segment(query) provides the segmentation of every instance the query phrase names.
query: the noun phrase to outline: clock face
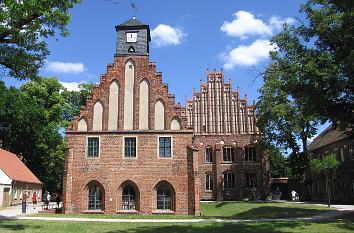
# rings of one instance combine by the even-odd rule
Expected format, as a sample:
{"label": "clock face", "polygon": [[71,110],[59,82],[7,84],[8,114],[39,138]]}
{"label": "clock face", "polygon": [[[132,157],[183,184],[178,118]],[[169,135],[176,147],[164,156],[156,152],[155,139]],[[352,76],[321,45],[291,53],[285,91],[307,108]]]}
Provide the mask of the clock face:
{"label": "clock face", "polygon": [[126,41],[129,42],[137,42],[137,32],[130,32],[126,33]]}

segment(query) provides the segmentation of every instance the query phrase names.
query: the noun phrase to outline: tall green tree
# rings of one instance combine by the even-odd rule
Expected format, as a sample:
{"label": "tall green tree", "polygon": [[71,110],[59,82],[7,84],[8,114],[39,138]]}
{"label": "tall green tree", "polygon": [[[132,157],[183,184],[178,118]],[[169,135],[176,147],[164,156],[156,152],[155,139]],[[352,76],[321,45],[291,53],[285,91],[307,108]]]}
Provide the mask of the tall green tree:
{"label": "tall green tree", "polygon": [[270,173],[272,178],[287,177],[291,176],[291,171],[288,163],[288,159],[283,155],[279,149],[274,146],[271,146],[269,150],[270,166]]}
{"label": "tall green tree", "polygon": [[[282,148],[284,150],[291,149],[291,153],[288,159],[290,170],[292,175],[301,179],[305,178],[305,168],[308,164],[309,160],[307,149],[307,140],[313,136],[316,132],[316,128],[318,121],[316,117],[305,110],[301,102],[288,93],[286,83],[284,79],[290,78],[291,73],[287,73],[283,71],[278,63],[274,62],[267,69],[264,75],[264,84],[259,90],[260,96],[256,106],[257,115],[258,119],[257,123],[260,129],[265,135],[266,141],[270,146],[275,145]],[[300,150],[299,140],[301,142],[303,150],[302,154]],[[310,187],[306,186],[307,190]]]}
{"label": "tall green tree", "polygon": [[316,132],[316,127],[318,123],[317,119],[303,108],[302,103],[297,100],[286,91],[286,83],[284,80],[289,74],[283,72],[278,63],[274,63],[267,68],[264,77],[264,85],[259,89],[260,95],[256,107],[258,118],[258,124],[265,135],[268,144],[274,144],[283,148],[284,149],[291,149],[293,155],[300,153],[300,145],[298,145],[298,140],[301,141],[303,150],[306,157],[307,153],[307,139],[311,138]]}
{"label": "tall green tree", "polygon": [[31,79],[36,77],[39,69],[43,64],[46,57],[49,53],[46,42],[42,39],[54,36],[57,31],[63,36],[67,36],[69,33],[67,26],[70,20],[69,10],[81,0],[26,0],[20,1],[8,0],[4,0],[0,2],[0,68],[3,69],[3,74],[20,79]]}
{"label": "tall green tree", "polygon": [[272,42],[277,45],[278,51],[271,53],[272,61],[276,63],[283,75],[281,76],[285,92],[292,96],[293,99],[300,103],[304,110],[308,115],[312,114],[324,122],[328,120],[332,121],[334,126],[338,126],[342,129],[351,128],[354,124],[354,116],[353,112],[354,100],[354,25],[354,1],[327,0],[309,0],[306,4],[302,6],[301,11],[306,14],[307,20],[299,26],[286,26],[283,31],[272,38]]}
{"label": "tall green tree", "polygon": [[64,168],[64,154],[66,146],[62,135],[58,132],[63,122],[63,108],[65,101],[63,97],[59,94],[63,88],[59,82],[54,78],[38,78],[25,84],[19,89],[11,87],[4,92],[2,101],[3,103],[0,110],[0,138],[3,142],[4,148],[20,156],[22,160],[30,169],[44,184],[44,188],[51,191],[60,191],[62,186],[62,175]]}

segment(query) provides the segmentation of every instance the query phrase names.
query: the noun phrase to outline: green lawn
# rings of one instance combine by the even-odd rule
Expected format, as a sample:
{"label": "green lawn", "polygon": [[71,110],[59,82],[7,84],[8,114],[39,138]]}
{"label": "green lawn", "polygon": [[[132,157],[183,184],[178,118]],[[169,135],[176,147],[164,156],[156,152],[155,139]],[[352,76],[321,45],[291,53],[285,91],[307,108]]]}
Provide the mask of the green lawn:
{"label": "green lawn", "polygon": [[[199,223],[114,223],[92,222],[74,222],[52,221],[28,220],[0,220],[0,233],[13,232],[24,232],[28,233],[43,232],[48,232],[52,233],[61,232],[74,232],[83,233],[88,232],[117,233],[129,232],[130,233],[189,233],[193,232],[198,233],[212,233],[245,232],[249,233],[260,232],[264,233],[271,232],[288,232],[286,233],[298,232],[345,233],[354,231],[354,215],[352,214],[342,218],[341,220],[335,220],[319,222],[299,221],[250,222],[230,223],[207,222]],[[235,219],[274,218],[301,217],[319,214],[328,210],[329,208],[306,204],[281,203],[233,202],[214,202],[212,203],[202,203],[202,214],[201,218],[231,218]],[[82,214],[64,215],[42,214],[42,216],[59,217],[79,217],[102,218],[196,218],[193,216],[157,215],[124,215],[112,214],[94,215]]]}
{"label": "green lawn", "polygon": [[221,233],[236,232],[240,233],[244,232],[251,233],[258,232],[265,233],[272,232],[276,233],[281,232],[306,232],[310,233],[314,232],[329,233],[341,232],[339,233],[353,232],[354,230],[353,218],[349,219],[343,220],[334,220],[330,222],[303,222],[299,221],[293,222],[269,222],[247,223],[112,223],[90,222],[57,222],[25,220],[0,220],[0,233],[15,232],[37,233],[48,232],[52,233],[61,232],[74,232],[83,233],[87,232],[114,233],[122,233],[126,232],[133,233],[203,233]]}
{"label": "green lawn", "polygon": [[[329,208],[320,206],[305,204],[284,203],[274,202],[214,202],[210,203],[202,203],[201,208],[202,216],[198,218],[213,218],[236,219],[274,218],[306,217],[320,214],[329,210]],[[67,215],[57,214],[38,214],[32,216],[68,217],[78,217],[101,218],[140,218],[177,219],[196,218],[195,216],[185,215],[147,215],[125,214],[71,214]]]}
{"label": "green lawn", "polygon": [[325,207],[316,205],[306,204],[293,203],[273,202],[214,202],[210,203],[203,203],[201,208],[203,216],[208,217],[219,217],[237,219],[244,219],[267,218],[279,218],[302,217],[307,217],[317,215],[332,209],[332,208]]}

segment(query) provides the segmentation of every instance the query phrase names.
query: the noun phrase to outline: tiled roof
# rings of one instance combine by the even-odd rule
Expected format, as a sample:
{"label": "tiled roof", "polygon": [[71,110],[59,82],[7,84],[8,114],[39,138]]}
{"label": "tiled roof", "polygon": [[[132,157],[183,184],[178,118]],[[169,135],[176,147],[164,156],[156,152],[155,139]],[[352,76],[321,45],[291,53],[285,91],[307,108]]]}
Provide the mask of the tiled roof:
{"label": "tiled roof", "polygon": [[327,128],[311,142],[308,146],[308,150],[314,150],[321,147],[325,146],[345,138],[349,136],[346,133],[333,128],[332,125]]}
{"label": "tiled roof", "polygon": [[144,24],[138,20],[134,17],[133,18],[127,21],[126,22],[119,25],[117,26],[142,26],[146,25]]}
{"label": "tiled roof", "polygon": [[16,155],[12,153],[2,149],[0,149],[0,168],[7,176],[16,181],[26,182],[27,183],[31,183],[42,184],[42,183],[27,167]]}

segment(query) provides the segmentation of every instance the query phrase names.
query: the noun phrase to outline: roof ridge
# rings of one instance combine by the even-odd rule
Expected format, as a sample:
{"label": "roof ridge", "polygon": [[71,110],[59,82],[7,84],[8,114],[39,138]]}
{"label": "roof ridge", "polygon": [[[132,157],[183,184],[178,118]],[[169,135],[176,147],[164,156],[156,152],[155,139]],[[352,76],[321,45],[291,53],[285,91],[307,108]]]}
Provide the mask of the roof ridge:
{"label": "roof ridge", "polygon": [[135,17],[132,18],[123,23],[117,26],[141,26],[146,24],[143,23]]}

